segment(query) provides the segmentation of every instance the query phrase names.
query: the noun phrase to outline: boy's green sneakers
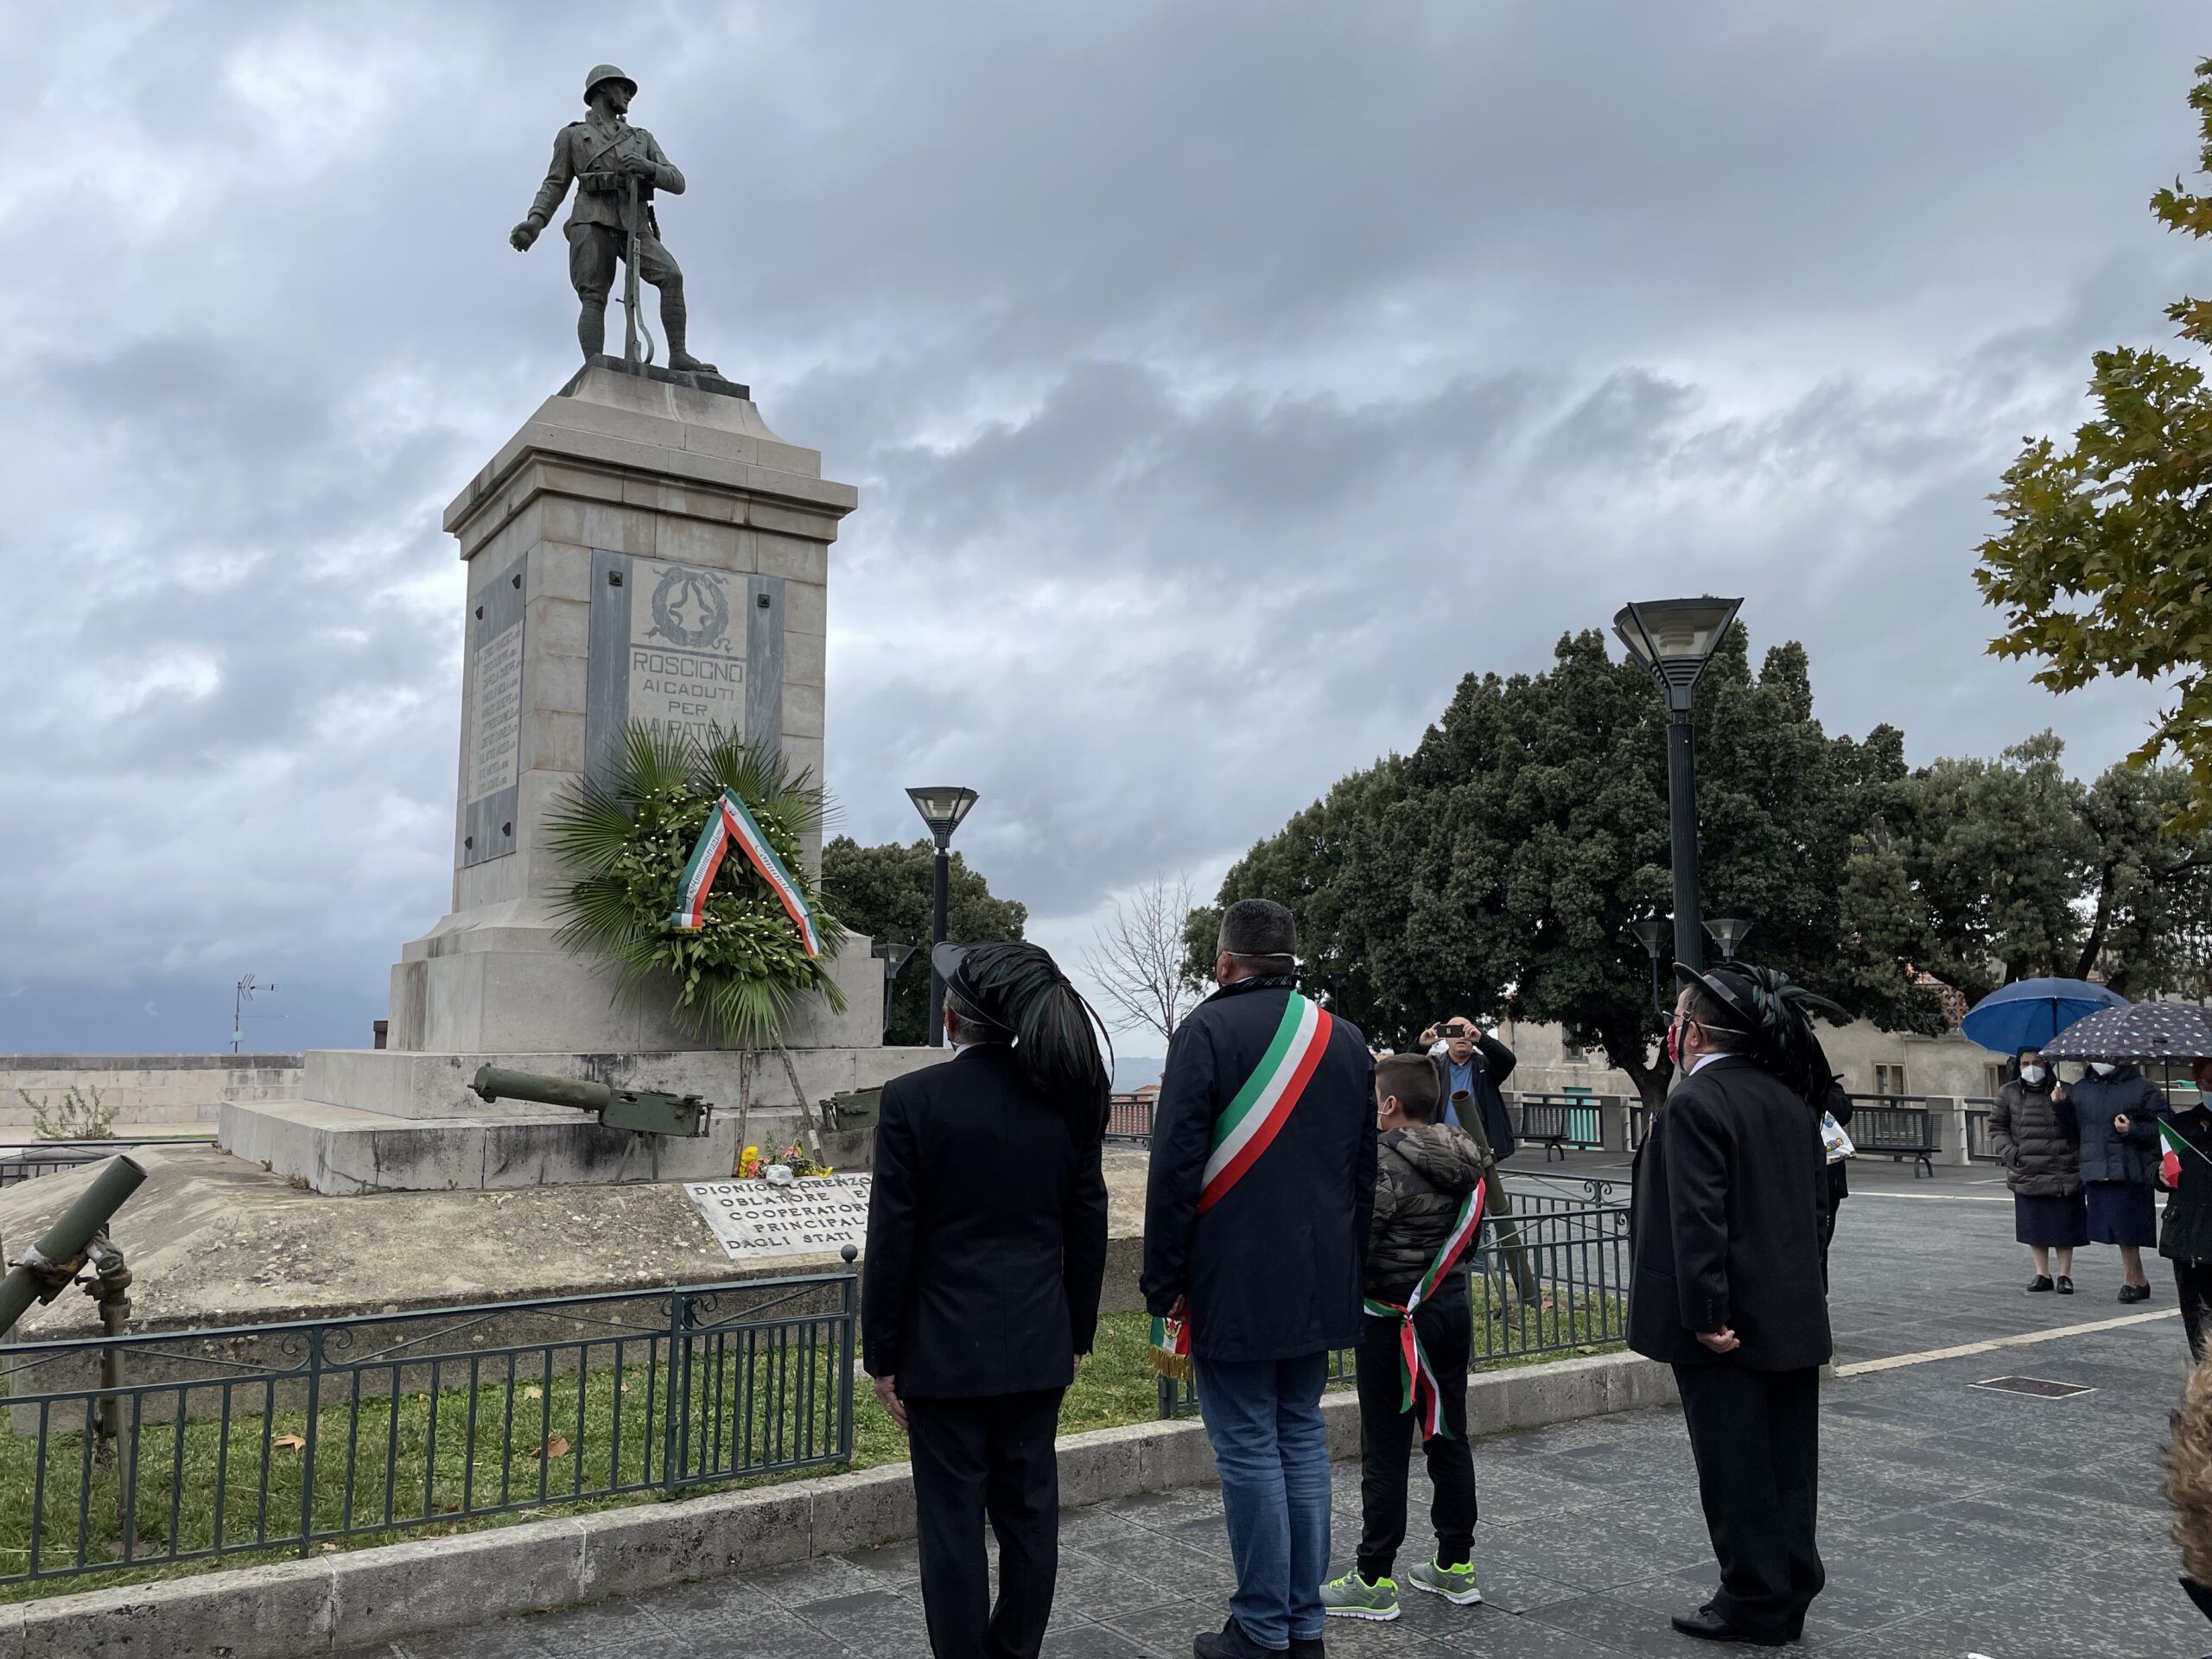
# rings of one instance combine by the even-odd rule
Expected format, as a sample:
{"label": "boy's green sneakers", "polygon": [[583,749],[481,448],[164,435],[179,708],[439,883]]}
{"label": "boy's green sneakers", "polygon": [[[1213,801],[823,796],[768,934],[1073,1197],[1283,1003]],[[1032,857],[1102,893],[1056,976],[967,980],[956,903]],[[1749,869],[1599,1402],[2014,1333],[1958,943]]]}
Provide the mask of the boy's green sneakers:
{"label": "boy's green sneakers", "polygon": [[1356,1568],[1338,1579],[1323,1583],[1319,1590],[1325,1615],[1382,1622],[1395,1620],[1402,1615],[1395,1580],[1387,1576],[1370,1583],[1362,1578]]}
{"label": "boy's green sneakers", "polygon": [[1416,1565],[1409,1570],[1408,1580],[1414,1588],[1441,1596],[1455,1605],[1472,1605],[1483,1600],[1471,1562],[1448,1567],[1433,1560]]}

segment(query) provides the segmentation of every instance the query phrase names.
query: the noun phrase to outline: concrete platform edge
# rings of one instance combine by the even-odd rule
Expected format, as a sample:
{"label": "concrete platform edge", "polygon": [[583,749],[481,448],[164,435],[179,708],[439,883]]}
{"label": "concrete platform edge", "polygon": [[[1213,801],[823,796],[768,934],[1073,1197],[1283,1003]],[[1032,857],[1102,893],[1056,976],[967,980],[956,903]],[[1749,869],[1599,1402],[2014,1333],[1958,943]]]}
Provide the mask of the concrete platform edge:
{"label": "concrete platform edge", "polygon": [[[300,1654],[353,1652],[428,1631],[456,1628],[906,1540],[916,1527],[910,1471],[901,1464],[759,1489],[533,1522],[472,1533],[31,1601],[0,1609],[0,1659],[287,1659]],[[1483,1374],[1470,1380],[1470,1430],[1479,1436],[1669,1403],[1677,1397],[1669,1369],[1630,1354],[1591,1357]],[[1141,1423],[1064,1437],[1059,1445],[1063,1503],[1070,1507],[1215,1482],[1214,1463],[1199,1422]],[[1357,1399],[1347,1390],[1324,1397],[1332,1458],[1354,1454],[1358,1437]]]}

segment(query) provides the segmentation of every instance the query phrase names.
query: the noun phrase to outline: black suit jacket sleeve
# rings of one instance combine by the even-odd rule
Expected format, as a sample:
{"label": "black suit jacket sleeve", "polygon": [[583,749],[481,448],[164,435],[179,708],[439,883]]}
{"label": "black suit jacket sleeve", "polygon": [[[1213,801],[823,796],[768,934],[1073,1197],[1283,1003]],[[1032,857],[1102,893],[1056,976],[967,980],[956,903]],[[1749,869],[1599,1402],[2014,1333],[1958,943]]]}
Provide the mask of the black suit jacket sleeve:
{"label": "black suit jacket sleeve", "polygon": [[1096,1146],[1077,1154],[1077,1164],[1064,1207],[1064,1275],[1074,1353],[1090,1352],[1094,1345],[1107,1252],[1109,1206],[1103,1175],[1103,1147]]}
{"label": "black suit jacket sleeve", "polygon": [[[1379,1172],[1379,1132],[1373,1110],[1363,1112],[1363,1128],[1354,1171],[1354,1236],[1356,1250],[1361,1262],[1363,1283],[1365,1261],[1371,1242],[1374,1213],[1377,1206]],[[1366,1099],[1373,1101],[1374,1074],[1371,1058],[1368,1069]]]}
{"label": "black suit jacket sleeve", "polygon": [[1713,1107],[1699,1090],[1684,1089],[1667,1106],[1667,1185],[1680,1319],[1692,1333],[1713,1333],[1729,1325],[1727,1187],[1729,1179],[1727,1133]]}
{"label": "black suit jacket sleeve", "polygon": [[884,1089],[874,1141],[874,1158],[867,1231],[866,1268],[862,1281],[861,1316],[864,1367],[872,1376],[896,1376],[901,1369],[901,1346],[912,1291],[917,1227],[915,1140],[906,1091],[896,1079]]}
{"label": "black suit jacket sleeve", "polygon": [[1171,1039],[1161,1088],[1154,1106],[1147,1195],[1144,1263],[1140,1286],[1148,1311],[1154,1315],[1166,1315],[1177,1298],[1187,1292],[1196,1214],[1212,1130],[1216,1089],[1212,1047],[1206,1032],[1186,1021]]}
{"label": "black suit jacket sleeve", "polygon": [[1491,1082],[1500,1085],[1515,1070],[1517,1061],[1516,1054],[1492,1034],[1484,1033],[1478,1037],[1477,1047],[1485,1061]]}

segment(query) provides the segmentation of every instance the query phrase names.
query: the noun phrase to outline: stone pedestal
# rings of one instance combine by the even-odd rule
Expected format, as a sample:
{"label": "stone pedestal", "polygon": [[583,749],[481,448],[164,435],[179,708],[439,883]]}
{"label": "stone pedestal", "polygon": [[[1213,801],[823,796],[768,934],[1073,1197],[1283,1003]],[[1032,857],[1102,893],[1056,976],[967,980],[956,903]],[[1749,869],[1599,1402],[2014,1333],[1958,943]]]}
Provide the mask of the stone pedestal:
{"label": "stone pedestal", "polygon": [[[301,1100],[225,1111],[220,1140],[238,1154],[327,1192],[728,1176],[736,1147],[737,1055],[703,1046],[667,1013],[673,992],[618,1002],[609,971],[561,945],[555,897],[570,878],[548,844],[549,812],[582,778],[605,774],[631,721],[658,722],[697,736],[738,732],[822,778],[829,547],[857,493],[821,475],[820,455],[774,435],[741,385],[596,358],[542,404],[445,512],[467,568],[463,700],[450,912],[404,950],[391,973],[388,1049],[308,1055]],[[830,968],[848,1005],[841,1014],[818,996],[802,1005],[780,1034],[801,1075],[798,1100],[779,1062],[759,1067],[755,1109],[788,1136],[802,1109],[838,1090],[874,1085],[938,1053],[880,1047],[882,974],[866,938],[849,937]],[[715,1135],[650,1147],[559,1109],[481,1108],[464,1085],[482,1062],[705,1096],[720,1108]],[[818,838],[804,854],[818,868]]]}

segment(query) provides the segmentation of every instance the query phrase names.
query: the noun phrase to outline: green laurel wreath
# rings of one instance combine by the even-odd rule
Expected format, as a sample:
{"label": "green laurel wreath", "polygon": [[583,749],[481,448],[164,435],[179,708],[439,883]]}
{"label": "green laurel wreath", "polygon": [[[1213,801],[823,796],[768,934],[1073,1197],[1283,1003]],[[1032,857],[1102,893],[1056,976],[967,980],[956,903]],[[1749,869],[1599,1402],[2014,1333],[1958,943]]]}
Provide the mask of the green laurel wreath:
{"label": "green laurel wreath", "polygon": [[[779,753],[727,737],[702,745],[632,721],[608,779],[582,779],[550,809],[547,819],[550,847],[579,876],[555,899],[563,946],[597,956],[614,968],[618,999],[658,999],[674,987],[671,1014],[685,1032],[721,1045],[766,1048],[802,996],[819,991],[840,1012],[845,1001],[828,968],[828,956],[843,931],[824,906],[800,855],[803,838],[821,830],[828,810],[824,794],[807,770],[791,771]],[[726,788],[741,798],[801,887],[817,919],[826,954],[811,958],[780,902],[741,854],[733,850],[715,880],[698,932],[677,933],[669,927],[693,848]]]}

